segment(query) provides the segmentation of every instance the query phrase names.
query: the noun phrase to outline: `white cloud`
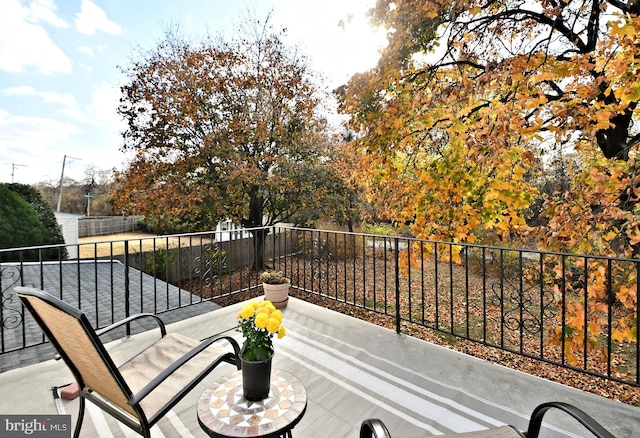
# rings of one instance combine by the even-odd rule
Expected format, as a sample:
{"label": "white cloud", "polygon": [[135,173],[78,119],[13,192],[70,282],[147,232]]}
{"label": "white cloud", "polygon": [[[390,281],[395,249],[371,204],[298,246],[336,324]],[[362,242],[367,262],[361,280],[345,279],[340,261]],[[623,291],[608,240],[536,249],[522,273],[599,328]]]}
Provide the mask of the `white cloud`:
{"label": "white cloud", "polygon": [[[27,184],[59,179],[63,156],[67,154],[67,165],[64,176],[80,181],[83,177],[85,168],[91,166],[101,169],[121,168],[128,157],[117,149],[121,141],[118,134],[95,125],[89,133],[70,123],[61,122],[45,117],[28,117],[12,114],[0,108],[0,170],[0,180],[10,182],[11,163],[27,166],[16,172],[15,181]],[[76,157],[70,161],[68,157]]]}
{"label": "white cloud", "polygon": [[92,98],[92,103],[85,108],[80,107],[74,96],[69,93],[58,93],[46,91],[38,91],[32,87],[28,86],[20,86],[0,90],[0,95],[10,96],[27,97],[38,99],[46,104],[58,105],[62,107],[57,109],[56,113],[64,116],[70,120],[96,126],[112,123],[112,118],[104,120],[106,110],[104,104],[110,104],[109,107],[113,110],[113,102],[107,102],[106,99],[100,99],[96,102],[95,92]]}
{"label": "white cloud", "polygon": [[94,70],[93,66],[89,64],[87,64],[79,61],[78,60],[77,65],[85,71],[88,72],[93,72]]}
{"label": "white cloud", "polygon": [[[29,86],[21,86],[3,89],[0,94],[8,96],[29,97],[36,98],[47,104],[62,106],[56,110],[56,114],[62,115],[69,119],[78,122],[95,125],[100,124],[91,113],[79,107],[78,103],[73,95],[69,93],[58,93],[46,91],[38,91]],[[33,129],[38,129],[34,127]]]}
{"label": "white cloud", "polygon": [[48,172],[48,168],[54,163],[57,168],[60,157],[64,154],[59,152],[64,146],[65,142],[81,131],[74,125],[43,117],[30,117],[13,115],[4,110],[0,109],[0,150],[6,151],[2,161],[17,163],[29,166],[29,176],[22,172],[24,179],[28,176],[36,181],[41,180]]}
{"label": "white cloud", "polygon": [[91,95],[91,103],[85,107],[81,107],[74,96],[70,93],[58,93],[46,91],[39,91],[30,86],[22,86],[5,88],[0,90],[0,95],[15,97],[25,97],[37,99],[46,104],[58,105],[62,107],[57,110],[57,114],[61,114],[72,120],[96,126],[100,126],[107,127],[110,131],[119,133],[126,128],[121,118],[117,113],[117,108],[119,104],[120,92],[118,87],[110,84],[105,84],[95,89]]}
{"label": "white cloud", "polygon": [[104,84],[92,93],[92,100],[93,112],[100,124],[107,126],[113,127],[114,130],[122,130],[126,127],[120,116],[117,113],[117,107],[119,106],[120,92],[119,87],[109,84]]}
{"label": "white cloud", "polygon": [[91,98],[91,102],[87,105],[81,107],[75,104],[67,106],[59,111],[62,114],[73,120],[95,126],[104,127],[110,132],[120,134],[126,127],[117,112],[120,94],[118,87],[108,84],[104,84],[92,91]]}
{"label": "white cloud", "polygon": [[109,46],[106,44],[98,44],[100,45],[88,46],[82,46],[78,48],[78,51],[85,54],[90,56],[93,57],[99,54],[108,50]]}
{"label": "white cloud", "polygon": [[76,29],[80,32],[88,35],[92,35],[98,31],[101,31],[112,34],[119,34],[121,31],[121,26],[110,20],[102,9],[90,0],[82,0],[81,9],[76,15],[75,21]]}
{"label": "white cloud", "polygon": [[44,22],[58,28],[66,28],[70,25],[55,13],[56,7],[53,0],[34,0],[30,5],[27,17],[29,21],[35,23]]}
{"label": "white cloud", "polygon": [[367,11],[375,5],[375,0],[327,0],[323,2],[303,2],[296,0],[275,0],[275,5],[281,22],[285,23],[292,42],[304,42],[300,45],[310,57],[315,69],[327,75],[332,87],[340,85],[348,80],[354,73],[364,71],[374,66],[379,57],[379,50],[387,44],[384,31],[376,31],[370,26]]}
{"label": "white cloud", "polygon": [[59,113],[68,117],[68,118],[82,123],[95,125],[99,123],[92,117],[93,116],[82,109],[78,107],[67,107],[60,110]]}
{"label": "white cloud", "polygon": [[45,0],[37,1],[26,7],[16,0],[3,0],[2,13],[0,17],[0,69],[12,73],[19,73],[31,71],[48,75],[52,75],[57,72],[70,73],[72,69],[70,60],[64,53],[51,39],[45,28],[37,24],[42,21],[60,27],[64,27],[66,23],[55,15],[54,5]]}
{"label": "white cloud", "polygon": [[20,86],[18,87],[13,87],[2,90],[2,94],[9,96],[18,96],[35,97],[40,99],[45,103],[62,105],[66,107],[76,107],[76,99],[69,93],[40,92],[29,86]]}
{"label": "white cloud", "polygon": [[0,145],[7,146],[10,144],[20,144],[22,148],[28,148],[33,145],[33,150],[38,150],[44,145],[67,139],[70,136],[81,131],[74,125],[69,123],[59,122],[50,118],[13,115],[4,110],[0,109]]}
{"label": "white cloud", "polygon": [[82,53],[86,54],[90,56],[94,56],[94,52],[92,48],[88,46],[83,46],[78,49],[81,53]]}

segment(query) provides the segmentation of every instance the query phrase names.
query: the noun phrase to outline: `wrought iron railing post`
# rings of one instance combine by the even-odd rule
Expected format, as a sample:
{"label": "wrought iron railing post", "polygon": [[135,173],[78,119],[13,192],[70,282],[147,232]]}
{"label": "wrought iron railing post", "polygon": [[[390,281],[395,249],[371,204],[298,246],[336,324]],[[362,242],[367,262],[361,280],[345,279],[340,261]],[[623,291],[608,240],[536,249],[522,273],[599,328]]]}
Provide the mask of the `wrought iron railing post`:
{"label": "wrought iron railing post", "polygon": [[[271,226],[269,231],[271,234],[272,248],[272,256],[273,266],[275,269],[282,270],[276,262],[278,258],[276,248],[276,230],[275,226]],[[265,242],[266,244],[266,240],[265,238]],[[285,270],[285,274],[286,276],[286,272]]]}
{"label": "wrought iron railing post", "polygon": [[607,258],[607,269],[606,273],[607,285],[606,284],[607,292],[607,313],[608,311],[607,320],[607,376],[610,376],[612,372],[612,354],[613,348],[612,344],[613,316],[614,306],[616,299],[612,284],[612,260]]}
{"label": "wrought iron railing post", "polygon": [[394,266],[395,274],[395,289],[396,311],[396,332],[399,334],[401,331],[401,323],[400,300],[400,281],[399,258],[399,238],[395,236],[394,241],[394,258],[395,268]]}
{"label": "wrought iron railing post", "polygon": [[[635,359],[635,363],[636,377],[635,381],[636,385],[640,385],[640,340],[636,338]],[[640,300],[636,300],[636,307],[635,311],[636,317],[636,334],[640,333]],[[640,263],[635,263],[636,273],[636,291],[640,291]]]}
{"label": "wrought iron railing post", "polygon": [[[130,317],[130,290],[129,267],[129,241],[125,239],[124,244],[124,263],[125,267],[124,274],[125,312],[125,318]],[[128,338],[131,334],[131,328],[129,322],[126,325],[126,335]]]}

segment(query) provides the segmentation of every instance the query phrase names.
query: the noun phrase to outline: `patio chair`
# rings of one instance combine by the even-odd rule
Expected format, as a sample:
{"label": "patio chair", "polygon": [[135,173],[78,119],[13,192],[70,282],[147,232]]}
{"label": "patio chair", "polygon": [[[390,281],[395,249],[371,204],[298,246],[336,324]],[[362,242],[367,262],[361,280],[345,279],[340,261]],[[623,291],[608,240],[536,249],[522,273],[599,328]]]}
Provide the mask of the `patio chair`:
{"label": "patio chair", "polygon": [[[484,430],[476,432],[470,432],[447,435],[441,435],[439,438],[538,438],[541,429],[543,417],[546,412],[553,408],[558,409],[572,417],[576,420],[596,438],[615,438],[613,435],[586,413],[578,408],[569,404],[560,402],[547,402],[536,407],[533,412],[530,419],[527,431],[520,431],[516,428],[508,425]],[[377,419],[367,419],[362,423],[360,431],[360,438],[391,438],[389,431],[381,420]]]}
{"label": "patio chair", "polygon": [[[80,396],[78,418],[73,436],[78,438],[81,428],[87,399],[144,437],[150,437],[150,428],[157,422],[219,364],[226,361],[240,369],[239,346],[235,340],[227,336],[221,336],[198,341],[179,334],[167,334],[164,324],[160,318],[148,313],[133,315],[100,330],[94,330],[83,312],[46,292],[34,288],[16,287],[16,291],[25,306],[29,310],[72,373],[78,385]],[[141,318],[150,318],[156,321],[160,330],[160,339],[118,367],[98,337],[125,324]]]}

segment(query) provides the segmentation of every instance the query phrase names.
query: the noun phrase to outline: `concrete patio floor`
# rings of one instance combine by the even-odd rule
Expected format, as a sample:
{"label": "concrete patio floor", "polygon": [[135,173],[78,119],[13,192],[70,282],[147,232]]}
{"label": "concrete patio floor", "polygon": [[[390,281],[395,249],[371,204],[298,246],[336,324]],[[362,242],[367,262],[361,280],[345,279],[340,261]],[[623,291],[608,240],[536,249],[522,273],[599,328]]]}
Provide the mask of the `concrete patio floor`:
{"label": "concrete patio floor", "polygon": [[[640,437],[640,408],[631,406],[513,370],[394,332],[348,316],[322,308],[291,297],[284,313],[284,322],[288,332],[285,338],[274,341],[276,352],[274,365],[295,375],[305,384],[309,399],[306,413],[293,432],[297,438],[333,437],[358,437],[360,424],[365,418],[377,417],[385,421],[394,437],[435,435],[467,426],[460,423],[480,424],[482,428],[501,423],[513,424],[521,429],[526,429],[530,413],[538,404],[549,401],[560,401],[573,404],[590,414],[617,437]],[[50,388],[71,382],[71,375],[62,361],[49,360],[44,362],[0,373],[0,387],[4,391],[0,403],[0,414],[56,414],[56,409]],[[178,332],[199,339],[224,331],[242,341],[234,330],[240,303],[168,325],[168,331]],[[109,343],[108,348],[116,358],[126,357],[157,336],[157,331]],[[574,422],[556,413],[546,417],[551,428],[545,436],[589,436]],[[230,370],[216,369],[208,381],[212,381]],[[206,437],[202,430],[190,430],[194,437]],[[433,393],[432,387],[442,388],[437,395]],[[193,399],[185,399],[180,404],[193,403]],[[429,383],[429,390],[421,382]]]}

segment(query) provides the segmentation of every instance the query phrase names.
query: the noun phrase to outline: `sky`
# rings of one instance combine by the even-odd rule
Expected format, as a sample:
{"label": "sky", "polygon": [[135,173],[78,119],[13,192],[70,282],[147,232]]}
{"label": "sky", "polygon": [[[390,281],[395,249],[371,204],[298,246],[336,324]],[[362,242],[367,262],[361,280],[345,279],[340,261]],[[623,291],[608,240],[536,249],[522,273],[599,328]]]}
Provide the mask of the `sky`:
{"label": "sky", "polygon": [[298,45],[309,58],[313,69],[325,76],[327,86],[332,89],[344,83],[355,73],[367,70],[374,66],[385,41],[383,32],[376,32],[369,24],[366,13],[376,0],[0,0],[0,182],[31,184],[42,182],[58,186],[64,166],[64,177],[82,181],[88,169],[103,170],[124,169],[128,156],[120,150],[121,132],[126,128],[116,111],[120,95],[119,88],[127,79],[120,70],[139,57],[140,49],[151,49],[161,40],[165,29],[178,25],[183,34],[191,38],[228,32],[241,22],[249,11],[262,19],[270,12],[275,24],[286,27],[289,45]]}

